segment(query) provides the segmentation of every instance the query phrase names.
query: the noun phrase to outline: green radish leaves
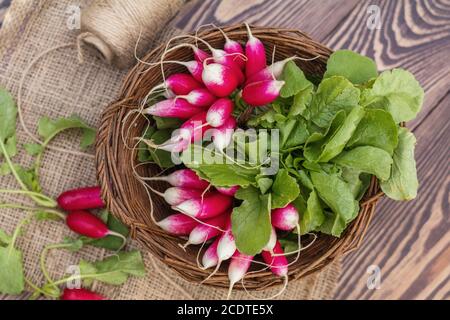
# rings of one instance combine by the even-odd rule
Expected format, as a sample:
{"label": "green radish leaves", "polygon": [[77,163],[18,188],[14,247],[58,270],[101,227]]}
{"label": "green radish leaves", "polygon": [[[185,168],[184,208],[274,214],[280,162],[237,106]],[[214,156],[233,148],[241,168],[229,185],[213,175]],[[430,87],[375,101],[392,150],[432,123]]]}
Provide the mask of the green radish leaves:
{"label": "green radish leaves", "polygon": [[395,70],[383,72],[374,82],[371,88],[365,89],[362,96],[362,105],[368,108],[372,108],[383,109],[391,113],[393,118],[396,123],[413,120],[421,109],[424,98],[424,91],[418,82],[410,72],[400,69],[393,69]]}
{"label": "green radish leaves", "polygon": [[238,190],[235,196],[236,199],[244,200],[240,206],[234,208],[232,215],[232,232],[235,238],[237,248],[242,253],[249,255],[254,255],[260,253],[269,240],[271,231],[270,214],[270,205],[271,199],[270,194],[262,195],[260,194],[259,190],[253,187],[248,187],[248,188]]}
{"label": "green radish leaves", "polygon": [[272,202],[271,208],[274,209],[279,208],[283,208],[297,198],[299,194],[300,190],[295,178],[291,177],[286,169],[280,169],[277,174],[273,183],[272,188]]}
{"label": "green radish leaves", "polygon": [[395,200],[410,200],[415,198],[417,194],[418,186],[416,167],[414,156],[414,149],[416,142],[414,135],[407,128],[399,128],[398,147],[394,150],[392,170],[390,176],[385,181],[381,181],[381,187],[388,197]]}
{"label": "green radish leaves", "polygon": [[145,266],[143,262],[142,257],[139,251],[132,251],[128,252],[120,252],[105,259],[105,260],[92,263],[82,260],[79,265],[80,269],[80,276],[85,285],[91,285],[94,280],[113,285],[120,285],[127,281],[129,276],[143,277],[146,275]]}
{"label": "green radish leaves", "polygon": [[362,84],[378,76],[377,68],[375,62],[371,59],[349,50],[338,50],[331,55],[327,64],[327,70],[323,78],[328,78],[334,76],[341,76],[346,78],[354,84]]}
{"label": "green radish leaves", "polygon": [[282,88],[280,94],[281,98],[287,98],[296,95],[301,92],[307,91],[312,88],[312,84],[305,76],[303,72],[293,61],[289,61],[285,66],[282,74],[281,79],[285,81],[285,83]]}

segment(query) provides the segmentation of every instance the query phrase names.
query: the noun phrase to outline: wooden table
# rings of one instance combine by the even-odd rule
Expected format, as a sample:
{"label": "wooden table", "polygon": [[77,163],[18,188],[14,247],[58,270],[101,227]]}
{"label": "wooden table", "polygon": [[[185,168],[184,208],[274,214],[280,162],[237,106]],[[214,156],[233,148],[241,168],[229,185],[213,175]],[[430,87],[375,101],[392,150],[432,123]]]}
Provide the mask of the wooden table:
{"label": "wooden table", "polygon": [[[225,25],[246,21],[252,24],[296,28],[308,33],[315,39],[334,49],[347,48],[369,56],[375,59],[380,70],[401,67],[410,70],[418,79],[426,92],[425,104],[417,119],[408,124],[417,137],[416,157],[419,178],[421,183],[418,197],[414,201],[403,203],[382,199],[361,248],[343,259],[343,269],[336,295],[336,299],[450,299],[450,240],[448,152],[450,137],[449,123],[450,119],[450,0],[407,1],[395,0],[377,1],[337,0],[248,0],[244,1],[230,0],[200,0],[189,3],[177,17],[177,26],[187,31],[191,31],[204,24],[211,23]],[[367,290],[366,282],[369,275],[366,271],[369,265],[378,265],[381,270],[381,287],[377,290]],[[379,7],[381,29],[369,29],[366,24],[370,16],[367,9],[371,4]]]}
{"label": "wooden table", "polygon": [[[360,249],[344,258],[342,274],[335,299],[450,299],[450,240],[448,151],[450,136],[449,124],[450,118],[450,0],[413,1],[389,0],[383,1],[289,0],[200,0],[190,2],[177,17],[177,26],[189,32],[206,23],[225,25],[245,21],[253,24],[297,28],[308,33],[315,39],[334,49],[348,48],[373,57],[381,70],[397,67],[406,68],[414,73],[426,91],[425,105],[416,120],[408,124],[418,138],[416,153],[418,173],[421,184],[418,198],[406,204],[383,199],[377,208],[376,214]],[[366,284],[368,275],[366,271],[369,265],[378,265],[381,270],[381,287],[377,290],[368,290]],[[370,30],[367,26],[369,5],[377,5],[380,11],[381,29]],[[0,25],[2,18],[2,13],[9,0],[0,0]]]}

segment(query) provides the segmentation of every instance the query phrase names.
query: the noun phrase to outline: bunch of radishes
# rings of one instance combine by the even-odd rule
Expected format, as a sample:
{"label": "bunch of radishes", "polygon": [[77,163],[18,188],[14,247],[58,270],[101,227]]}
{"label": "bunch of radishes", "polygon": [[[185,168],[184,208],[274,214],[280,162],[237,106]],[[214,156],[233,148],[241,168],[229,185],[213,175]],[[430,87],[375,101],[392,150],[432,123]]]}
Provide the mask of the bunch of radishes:
{"label": "bunch of radishes", "polygon": [[229,96],[238,90],[244,102],[251,106],[261,106],[273,102],[279,95],[284,82],[278,80],[286,63],[294,57],[277,62],[269,66],[266,65],[266,53],[263,43],[251,33],[250,29],[247,24],[248,40],[244,49],[239,42],[229,39],[224,32],[225,42],[223,50],[211,47],[207,42],[199,38],[193,37],[205,43],[211,53],[208,53],[192,44],[181,44],[170,50],[183,46],[192,49],[195,61],[162,61],[162,63],[177,63],[186,67],[190,74],[179,73],[170,75],[163,83],[156,86],[150,92],[164,88],[166,99],[144,109],[143,114],[163,117],[183,119],[187,120],[181,126],[178,134],[162,144],[154,145],[149,140],[144,140],[149,146],[171,152],[180,152],[186,149],[191,142],[200,141],[207,130],[212,129],[211,134],[214,145],[218,150],[222,150],[231,143],[232,136],[228,131],[236,129],[236,120],[233,116],[234,105]]}
{"label": "bunch of radishes", "polygon": [[[240,253],[237,249],[231,229],[231,214],[233,203],[233,196],[239,188],[238,186],[227,188],[216,187],[212,191],[208,182],[199,178],[197,174],[190,169],[180,169],[164,177],[155,177],[151,179],[169,182],[172,187],[168,188],[162,195],[167,203],[175,210],[181,212],[170,215],[156,224],[172,235],[181,236],[187,236],[188,240],[183,247],[190,244],[197,245],[202,245],[211,240],[215,239],[208,247],[202,256],[202,265],[204,269],[216,267],[215,273],[222,262],[231,258],[228,273],[230,284],[230,290],[236,282],[240,281],[246,274],[252,262],[254,257]],[[288,267],[288,261],[277,239],[275,228],[284,231],[290,231],[296,228],[299,222],[299,214],[295,207],[290,204],[284,208],[272,210],[271,218],[273,227],[270,239],[261,254],[266,266],[270,268],[273,273],[281,277],[287,277]]]}

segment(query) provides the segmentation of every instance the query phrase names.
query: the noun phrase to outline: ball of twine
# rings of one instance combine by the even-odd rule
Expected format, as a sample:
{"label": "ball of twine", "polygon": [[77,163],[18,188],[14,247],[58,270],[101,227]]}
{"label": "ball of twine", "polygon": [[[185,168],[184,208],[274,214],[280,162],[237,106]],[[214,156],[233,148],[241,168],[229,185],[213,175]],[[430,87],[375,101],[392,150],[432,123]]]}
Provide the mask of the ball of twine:
{"label": "ball of twine", "polygon": [[[93,1],[91,5],[81,11],[81,33],[76,40],[80,47],[82,43],[93,48],[104,61],[119,68],[125,68],[136,62],[135,55],[140,56],[145,53],[152,41],[156,38],[161,30],[180,8],[184,4],[185,0],[100,0]],[[79,47],[79,57],[82,62],[83,59],[82,52]]]}

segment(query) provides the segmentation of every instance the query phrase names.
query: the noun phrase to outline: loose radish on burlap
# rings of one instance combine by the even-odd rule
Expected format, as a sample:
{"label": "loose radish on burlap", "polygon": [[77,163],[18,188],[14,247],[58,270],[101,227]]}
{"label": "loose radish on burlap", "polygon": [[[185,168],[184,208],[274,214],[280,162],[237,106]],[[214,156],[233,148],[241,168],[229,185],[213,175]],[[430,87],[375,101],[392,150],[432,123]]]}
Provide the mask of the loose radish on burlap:
{"label": "loose radish on burlap", "polygon": [[101,197],[101,188],[97,186],[92,187],[87,187],[65,191],[57,198],[57,202],[59,206],[63,209],[67,211],[102,208],[105,204]]}
{"label": "loose radish on burlap", "polygon": [[279,97],[281,89],[285,82],[276,80],[267,80],[251,83],[246,85],[242,91],[242,99],[248,104],[252,106],[262,106],[270,103],[274,101]]}
{"label": "loose radish on burlap", "polygon": [[82,288],[77,289],[73,289],[65,288],[60,298],[60,300],[107,300],[107,298],[101,295],[89,290]]}
{"label": "loose radish on burlap", "polygon": [[123,241],[123,245],[127,244],[126,243],[126,238],[122,234],[108,229],[107,225],[99,218],[88,211],[80,210],[69,212],[69,214],[66,217],[66,223],[69,228],[73,231],[81,235],[88,236],[86,237],[97,239],[103,238],[109,235],[114,236],[120,237]]}
{"label": "loose radish on burlap", "polygon": [[209,182],[200,178],[193,170],[189,169],[180,169],[166,176],[159,176],[148,178],[145,180],[156,181],[164,181],[175,187],[189,188],[201,190],[205,190],[209,186]]}
{"label": "loose radish on burlap", "polygon": [[214,217],[224,212],[232,206],[233,198],[222,194],[217,192],[210,192],[202,198],[193,199],[187,200],[183,202],[178,205],[172,207],[173,209],[198,219],[205,219]]}
{"label": "loose radish on burlap", "polygon": [[169,233],[173,235],[182,236],[189,235],[190,233],[199,223],[190,217],[186,215],[181,213],[176,213],[178,214],[173,214],[158,222],[157,221],[157,225]]}
{"label": "loose radish on burlap", "polygon": [[245,46],[245,55],[247,58],[245,69],[246,78],[248,78],[266,67],[266,56],[265,49],[264,45],[261,40],[260,40],[253,35],[250,28],[248,24],[246,24],[248,36],[248,40]]}

